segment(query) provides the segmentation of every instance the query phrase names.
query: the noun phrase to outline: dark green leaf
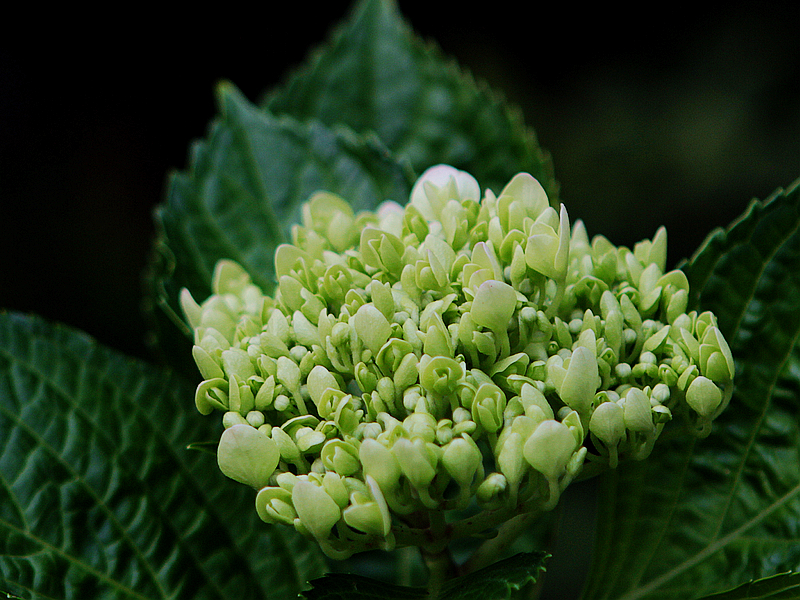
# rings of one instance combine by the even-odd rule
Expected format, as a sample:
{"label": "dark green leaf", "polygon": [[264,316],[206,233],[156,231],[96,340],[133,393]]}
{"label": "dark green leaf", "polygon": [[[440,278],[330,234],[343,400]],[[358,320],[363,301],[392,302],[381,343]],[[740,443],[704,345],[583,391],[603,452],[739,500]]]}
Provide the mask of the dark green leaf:
{"label": "dark green leaf", "polygon": [[239,262],[266,292],[274,286],[273,252],[279,244],[290,239],[290,227],[300,221],[300,207],[315,191],[324,190],[339,194],[350,202],[356,210],[372,209],[388,198],[404,204],[410,192],[411,174],[391,158],[387,150],[373,137],[360,138],[344,127],[334,130],[316,122],[301,124],[288,117],[277,118],[253,106],[229,83],[219,87],[220,118],[212,124],[207,140],[194,144],[190,171],[173,175],[167,200],[156,212],[161,237],[156,244],[153,271],[150,275],[151,303],[165,309],[175,323],[181,324],[178,296],[181,287],[187,287],[199,302],[208,297],[214,266],[219,259],[228,258]]}
{"label": "dark green leaf", "polygon": [[5,313],[0,314],[0,590],[28,599],[79,600],[116,599],[278,599],[294,597],[310,578],[319,576],[325,569],[317,549],[288,529],[268,528],[255,516],[253,491],[224,478],[209,454],[186,449],[189,442],[213,439],[218,435],[210,421],[197,415],[192,402],[192,388],[176,378],[102,347],[83,334],[30,317]]}
{"label": "dark green leaf", "polygon": [[423,588],[413,588],[393,585],[365,577],[354,575],[340,574],[336,573],[327,575],[311,582],[312,589],[302,593],[305,600],[377,600],[382,599],[405,600],[413,600],[427,597],[427,590]]}
{"label": "dark green leaf", "polygon": [[557,198],[557,189],[549,157],[539,148],[534,132],[523,124],[520,111],[506,105],[503,99],[459,69],[455,63],[444,58],[434,43],[426,44],[416,37],[398,13],[395,2],[387,0],[363,0],[357,4],[352,17],[339,28],[328,45],[315,54],[307,66],[292,77],[284,88],[268,96],[264,104],[276,114],[285,113],[300,119],[317,119],[328,125],[343,123],[359,132],[374,131],[395,154],[408,159],[417,172],[437,163],[447,163],[472,173],[482,185],[499,192],[512,176],[521,171],[528,171],[541,182],[553,202]]}
{"label": "dark green leaf", "polygon": [[540,573],[545,571],[544,563],[548,557],[547,553],[539,552],[518,554],[509,558],[495,563],[483,569],[462,577],[447,582],[443,587],[439,600],[499,600],[509,598],[512,591],[518,590],[528,583],[536,581]]}
{"label": "dark green leaf", "polygon": [[586,600],[656,598],[687,599],[731,588],[746,579],[756,579],[782,571],[797,569],[800,564],[800,418],[800,359],[797,345],[800,327],[800,186],[795,185],[788,191],[779,193],[767,202],[753,204],[728,232],[717,232],[685,268],[694,285],[699,286],[698,307],[715,312],[737,360],[736,388],[730,406],[715,424],[711,437],[700,441],[684,434],[657,444],[652,456],[642,463],[624,466],[604,478],[598,518],[598,537]]}
{"label": "dark green leaf", "polygon": [[[518,590],[530,582],[535,582],[541,572],[545,571],[544,562],[548,556],[544,553],[521,553],[473,573],[450,580],[444,584],[440,593],[436,596],[436,600],[501,600],[508,599],[512,591]],[[429,597],[427,589],[396,586],[360,576],[340,574],[330,574],[311,582],[312,589],[302,593],[306,600],[377,600],[381,599],[402,600],[411,600]]]}
{"label": "dark green leaf", "polygon": [[701,600],[794,600],[800,598],[800,573],[783,573],[757,580],[748,582],[728,591],[705,597]]}

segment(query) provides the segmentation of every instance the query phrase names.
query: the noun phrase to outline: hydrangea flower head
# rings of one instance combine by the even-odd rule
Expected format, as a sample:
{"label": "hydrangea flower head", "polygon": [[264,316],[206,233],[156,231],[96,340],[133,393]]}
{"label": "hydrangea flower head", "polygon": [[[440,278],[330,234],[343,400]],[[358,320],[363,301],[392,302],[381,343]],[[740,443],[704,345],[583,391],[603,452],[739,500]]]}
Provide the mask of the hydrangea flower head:
{"label": "hydrangea flower head", "polygon": [[374,213],[355,214],[346,200],[325,191],[314,195],[302,208],[302,224],[293,227],[293,242],[279,247],[275,253],[276,291],[267,297],[239,265],[223,259],[216,267],[212,296],[200,305],[184,290],[181,304],[195,334],[194,358],[204,379],[194,397],[200,413],[222,412],[224,430],[217,451],[222,473],[257,490],[256,511],[265,522],[286,524],[317,540],[328,556],[342,558],[366,549],[445,544],[455,537],[479,534],[524,511],[551,509],[587,462],[615,468],[620,460],[646,458],[665,425],[678,415],[702,436],[730,400],[734,367],[731,353],[712,313],[687,312],[689,282],[680,270],[666,272],[666,234],[664,228],[632,249],[617,247],[600,235],[590,240],[580,220],[571,225],[565,207],[552,208],[542,186],[527,173],[517,174],[498,195],[481,189],[471,174],[441,164],[426,171],[413,187],[407,206],[385,201]]}

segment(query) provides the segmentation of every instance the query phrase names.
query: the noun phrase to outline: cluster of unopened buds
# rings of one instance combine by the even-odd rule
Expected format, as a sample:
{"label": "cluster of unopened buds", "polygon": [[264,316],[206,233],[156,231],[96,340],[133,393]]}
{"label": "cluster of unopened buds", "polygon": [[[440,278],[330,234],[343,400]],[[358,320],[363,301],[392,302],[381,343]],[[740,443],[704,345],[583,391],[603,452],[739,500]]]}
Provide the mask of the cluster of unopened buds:
{"label": "cluster of unopened buds", "polygon": [[666,271],[666,234],[664,228],[632,249],[617,247],[600,235],[590,240],[580,220],[570,226],[565,208],[553,209],[541,185],[527,173],[515,176],[497,197],[490,189],[482,196],[477,181],[467,173],[442,165],[427,170],[414,186],[407,206],[385,201],[374,213],[355,214],[348,202],[330,193],[317,193],[302,208],[302,224],[293,228],[293,243],[279,246],[274,259],[278,283],[273,298],[264,294],[238,264],[221,260],[215,271],[212,296],[199,305],[185,289],[180,300],[195,334],[194,358],[204,379],[194,398],[200,413],[224,412],[217,461],[224,475],[257,489],[256,510],[265,522],[287,524],[316,539],[329,556],[343,558],[362,550],[416,545],[437,552],[454,537],[480,535],[522,512],[553,509],[566,486],[589,464],[615,468],[620,460],[646,458],[667,422],[679,416],[702,436],[730,399],[734,369],[732,354],[711,313],[687,312],[689,283],[681,270]]}

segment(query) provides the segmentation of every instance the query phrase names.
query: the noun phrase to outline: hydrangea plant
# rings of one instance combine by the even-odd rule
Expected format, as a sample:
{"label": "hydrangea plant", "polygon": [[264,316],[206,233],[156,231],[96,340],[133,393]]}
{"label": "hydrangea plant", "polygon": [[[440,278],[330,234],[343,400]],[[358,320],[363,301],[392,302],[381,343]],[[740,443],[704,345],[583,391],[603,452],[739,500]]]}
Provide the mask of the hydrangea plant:
{"label": "hydrangea plant", "polygon": [[[800,277],[800,183],[751,205],[728,229],[712,231],[690,259],[668,266],[665,228],[629,248],[595,234],[564,207],[549,158],[518,113],[414,35],[389,1],[362,0],[338,33],[280,88],[254,105],[228,82],[218,86],[220,115],[192,151],[190,168],[174,175],[156,218],[159,230],[145,296],[155,346],[166,366],[130,359],[71,328],[17,313],[0,313],[0,591],[20,599],[291,599],[319,600],[560,598],[563,589],[542,587],[544,568],[559,565],[583,585],[580,600],[795,598],[800,587],[797,526],[800,509]],[[597,482],[596,532],[588,571],[569,553],[552,550],[561,510],[582,479]]]}
{"label": "hydrangea plant", "polygon": [[217,450],[218,466],[228,477],[257,489],[256,510],[264,522],[290,525],[318,542],[328,557],[343,558],[367,549],[419,546],[429,553],[440,553],[453,538],[482,534],[521,513],[552,510],[566,486],[583,472],[647,457],[673,415],[684,417],[698,434],[705,436],[732,396],[734,365],[731,352],[712,312],[687,311],[690,285],[683,270],[666,271],[666,234],[663,228],[631,249],[615,246],[601,235],[590,240],[580,220],[571,225],[565,208],[553,209],[540,183],[528,173],[516,174],[498,195],[481,189],[473,176],[445,164],[428,168],[414,184],[406,207],[389,200],[357,215],[344,199],[329,192],[317,192],[302,207],[302,224],[292,227],[292,244],[279,245],[275,253],[276,293],[267,297],[241,266],[227,259],[216,264],[212,295],[199,305],[184,288],[182,307],[194,331],[193,357],[204,378],[194,399],[200,413],[222,412],[223,431]]}

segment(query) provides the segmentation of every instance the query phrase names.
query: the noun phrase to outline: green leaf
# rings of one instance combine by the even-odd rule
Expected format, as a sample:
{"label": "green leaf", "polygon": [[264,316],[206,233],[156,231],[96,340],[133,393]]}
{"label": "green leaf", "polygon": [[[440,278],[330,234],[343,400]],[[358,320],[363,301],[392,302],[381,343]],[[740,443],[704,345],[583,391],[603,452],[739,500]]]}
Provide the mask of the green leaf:
{"label": "green leaf", "polygon": [[705,597],[701,600],[794,600],[800,598],[800,573],[788,572],[745,583],[731,590]]}
{"label": "green leaf", "polygon": [[737,365],[734,397],[707,439],[697,440],[684,433],[656,445],[653,455],[644,462],[623,466],[603,478],[598,521],[598,540],[584,600],[657,598],[662,599],[693,598],[730,588],[747,579],[756,579],[795,568],[800,564],[800,461],[798,452],[800,401],[800,240],[800,185],[796,184],[786,192],[778,192],[766,203],[756,203],[726,232],[716,232],[685,268],[691,282],[700,288],[695,301],[700,309],[714,311],[731,346]]}
{"label": "green leaf", "polygon": [[393,0],[361,0],[356,6],[351,18],[340,27],[327,45],[313,55],[308,65],[292,76],[285,87],[268,96],[263,104],[276,114],[285,113],[300,119],[317,119],[328,125],[344,123],[358,132],[373,131],[397,155],[407,159],[418,173],[434,164],[445,163],[470,172],[484,186],[499,192],[512,176],[521,171],[529,172],[540,181],[554,204],[558,195],[550,158],[539,147],[534,132],[524,124],[520,111],[507,105],[497,94],[462,71],[453,61],[446,59],[434,44],[422,42],[400,16]]}
{"label": "green leaf", "polygon": [[[357,210],[374,209],[379,203],[389,199],[402,203],[407,201],[412,181],[409,170],[393,160],[386,149],[373,137],[360,137],[345,128],[332,129],[317,122],[301,124],[288,117],[277,118],[250,104],[231,84],[222,84],[218,91],[221,116],[212,124],[207,140],[193,145],[191,171],[172,175],[167,201],[157,209],[156,218],[160,234],[150,275],[151,313],[157,306],[188,333],[178,306],[179,289],[186,286],[199,302],[210,295],[213,270],[218,259],[228,258],[239,262],[266,292],[274,286],[274,250],[279,244],[290,240],[290,227],[300,221],[300,207],[315,191],[326,190],[341,195]],[[156,332],[163,330],[155,313]]]}
{"label": "green leaf", "polygon": [[[544,553],[521,553],[473,573],[447,581],[443,586],[440,593],[434,597],[438,600],[502,600],[510,598],[512,592],[520,589],[530,582],[535,582],[541,572],[545,571],[544,562],[548,556]],[[430,597],[427,589],[398,586],[355,575],[330,574],[311,582],[312,589],[301,593],[306,600],[376,600],[380,599],[409,600]]]}
{"label": "green leaf", "polygon": [[286,528],[276,529],[259,522],[254,509],[254,492],[221,476],[213,456],[187,449],[189,442],[216,439],[219,434],[192,407],[192,389],[177,378],[102,347],[83,333],[18,314],[4,313],[0,315],[0,590],[30,600],[167,599],[238,599],[290,598],[326,568],[316,548]]}

